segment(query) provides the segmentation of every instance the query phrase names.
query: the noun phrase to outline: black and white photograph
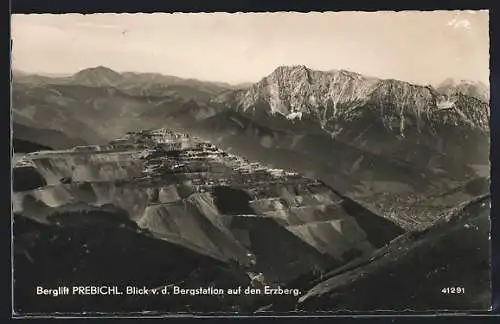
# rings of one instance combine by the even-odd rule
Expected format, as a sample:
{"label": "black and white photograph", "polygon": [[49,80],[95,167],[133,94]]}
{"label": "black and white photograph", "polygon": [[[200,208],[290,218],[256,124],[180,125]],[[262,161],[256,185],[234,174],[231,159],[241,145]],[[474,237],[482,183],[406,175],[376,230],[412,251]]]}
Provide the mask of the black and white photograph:
{"label": "black and white photograph", "polygon": [[490,311],[492,304],[490,238],[490,125],[489,12],[485,10],[432,11],[211,13],[55,14],[13,14],[11,21],[11,80],[13,312],[16,316],[181,315],[283,315],[409,313]]}

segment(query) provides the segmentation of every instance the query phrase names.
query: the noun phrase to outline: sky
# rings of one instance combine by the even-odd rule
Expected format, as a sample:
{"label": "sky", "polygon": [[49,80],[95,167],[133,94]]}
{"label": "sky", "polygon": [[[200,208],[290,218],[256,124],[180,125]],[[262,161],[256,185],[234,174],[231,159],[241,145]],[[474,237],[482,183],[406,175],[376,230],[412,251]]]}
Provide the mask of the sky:
{"label": "sky", "polygon": [[243,13],[237,14],[219,13],[137,14],[43,14],[13,15],[11,28],[12,40],[12,68],[30,73],[49,74],[71,74],[88,67],[105,66],[118,71],[153,72],[182,77],[233,83],[256,82],[280,65],[303,65],[316,70],[344,69],[380,78],[392,78],[419,84],[438,84],[447,78],[464,79],[489,83],[489,11],[420,11],[388,12],[265,13]]}

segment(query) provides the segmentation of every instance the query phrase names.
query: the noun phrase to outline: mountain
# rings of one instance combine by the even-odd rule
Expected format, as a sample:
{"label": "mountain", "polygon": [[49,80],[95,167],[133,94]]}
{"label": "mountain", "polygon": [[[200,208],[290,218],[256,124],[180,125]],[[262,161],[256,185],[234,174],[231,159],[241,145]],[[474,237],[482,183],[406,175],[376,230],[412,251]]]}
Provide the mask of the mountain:
{"label": "mountain", "polygon": [[[320,182],[286,170],[270,169],[224,151],[209,143],[188,135],[161,129],[128,134],[103,146],[78,147],[70,150],[39,152],[26,155],[15,164],[13,208],[16,219],[17,274],[16,282],[37,266],[36,282],[50,283],[55,278],[71,283],[84,281],[123,285],[120,278],[152,288],[166,285],[165,280],[189,281],[211,274],[222,280],[224,271],[228,272],[233,284],[240,284],[258,275],[260,283],[272,286],[283,285],[310,273],[326,273],[356,258],[369,255],[403,233],[402,229]],[[31,281],[16,286],[17,304],[26,311],[39,310],[49,304],[33,303]],[[90,301],[85,306],[73,299],[55,307],[60,311],[94,311],[101,309],[103,301]],[[114,262],[103,272],[101,258],[125,264],[133,257],[150,267],[127,266],[115,276],[110,269],[115,269]],[[68,261],[66,266],[54,266],[58,262],[46,262],[55,255]],[[165,266],[171,266],[169,250],[175,257],[177,271],[169,271]],[[113,255],[122,244],[120,255],[129,254],[129,260]],[[197,274],[192,273],[194,260],[199,260]],[[206,310],[194,299],[196,310]],[[74,253],[83,253],[82,258],[76,258]],[[106,232],[107,240],[97,234]],[[104,305],[115,305],[112,299]],[[183,304],[175,301],[176,308]]]}
{"label": "mountain", "polygon": [[[86,142],[78,138],[72,138],[68,136],[63,132],[50,129],[43,129],[31,127],[14,122],[12,126],[14,146],[14,152],[30,152],[42,149],[58,149],[69,148],[81,145],[86,145]],[[29,149],[30,146],[36,147],[39,149]]]}
{"label": "mountain", "polygon": [[157,97],[168,96],[178,96],[188,100],[201,100],[205,101],[216,95],[233,88],[231,85],[217,82],[209,82],[192,79],[185,79],[173,76],[164,75],[155,73],[139,73],[127,72],[122,74],[124,79],[120,82],[114,85],[123,91],[132,95]]}
{"label": "mountain", "polygon": [[477,170],[489,168],[489,107],[487,103],[462,93],[444,95],[435,89],[396,80],[382,80],[343,70],[315,71],[303,66],[282,66],[249,88],[235,89],[221,84],[191,80],[151,73],[117,73],[104,67],[82,71],[83,75],[100,76],[100,80],[114,80],[113,86],[86,86],[59,79],[51,83],[14,82],[13,113],[14,121],[30,126],[38,124],[45,128],[61,131],[72,137],[83,136],[86,143],[102,144],[127,132],[168,126],[179,131],[187,131],[218,144],[221,148],[269,166],[295,170],[320,179],[337,190],[364,202],[393,221],[393,214],[399,215],[399,225],[406,228],[423,226],[431,221],[411,205],[416,202],[442,194],[478,177]]}
{"label": "mountain", "polygon": [[[489,106],[485,103],[467,103],[459,96],[455,98],[444,98],[430,87],[419,86],[396,80],[383,80],[365,77],[359,74],[343,70],[326,72],[312,70],[302,66],[281,66],[248,90],[240,93],[237,97],[236,107],[246,113],[256,116],[271,116],[280,115],[290,120],[314,120],[325,130],[335,135],[351,121],[359,119],[365,114],[371,114],[382,121],[385,127],[404,136],[406,128],[414,127],[419,131],[434,124],[452,125],[456,126],[462,124],[483,130],[487,130],[489,119]],[[447,115],[441,116],[442,110],[447,110]]]}
{"label": "mountain", "polygon": [[178,96],[186,100],[193,99],[201,99],[206,100],[217,94],[221,93],[228,90],[238,89],[242,86],[234,86],[227,83],[203,81],[192,79],[187,79],[156,73],[142,73],[128,72],[120,73],[104,66],[89,68],[80,71],[71,76],[55,77],[28,74],[23,72],[14,71],[13,78],[15,84],[45,85],[67,85],[91,87],[101,87],[114,88],[131,96],[152,97]]}
{"label": "mountain", "polygon": [[115,137],[119,136],[129,130],[134,130],[133,125],[137,112],[146,110],[154,105],[144,100],[127,95],[114,88],[107,87],[94,87],[65,84],[48,84],[14,83],[12,89],[12,117],[14,122],[36,129],[40,128],[53,130],[61,132],[72,138],[80,138],[87,143],[97,144],[106,142]]}
{"label": "mountain", "polygon": [[[192,104],[201,105],[212,97],[229,89],[230,85],[193,80],[150,73],[119,73],[106,67],[100,66],[83,70],[69,77],[49,77],[15,72],[12,86],[13,118],[16,124],[33,129],[43,129],[62,133],[60,144],[50,143],[47,147],[60,148],[68,147],[64,137],[77,138],[87,143],[101,144],[134,130],[166,126],[159,117],[172,114]],[[83,144],[78,140],[72,142],[70,146]],[[47,135],[40,134],[40,138],[47,138]]]}
{"label": "mountain", "polygon": [[11,74],[13,78],[22,78],[28,75],[29,74],[21,70],[16,69],[12,69]]}
{"label": "mountain", "polygon": [[[410,144],[412,150],[421,146],[426,146],[439,154],[451,155],[457,151],[456,147],[450,148],[448,153],[442,142],[450,143],[457,140],[449,138],[455,136],[463,139],[459,144],[473,149],[477,143],[488,143],[475,138],[489,136],[489,107],[487,103],[460,93],[453,96],[445,97],[432,88],[415,85],[395,80],[383,80],[365,77],[359,74],[342,70],[326,72],[311,70],[303,66],[278,68],[247,91],[240,91],[217,99],[216,101],[227,105],[242,115],[263,126],[276,130],[289,131],[304,134],[329,134],[335,140],[377,154],[392,155],[408,162],[414,157],[405,156],[413,152],[401,152],[400,148]],[[478,152],[484,162],[489,156]]]}
{"label": "mountain", "polygon": [[[404,235],[366,261],[357,260],[341,269],[327,275],[299,299],[297,310],[332,311],[361,310],[366,311],[388,309],[395,311],[425,311],[438,308],[450,311],[478,309],[487,309],[491,306],[490,283],[491,262],[489,257],[490,245],[489,235],[490,227],[489,221],[491,197],[486,194],[461,205],[445,219],[423,232]],[[373,299],[372,291],[385,291],[380,295]],[[471,271],[476,275],[470,276]],[[453,288],[448,287],[448,282]]]}
{"label": "mountain", "polygon": [[436,90],[440,93],[446,96],[453,96],[459,94],[461,94],[472,97],[487,103],[490,99],[490,92],[489,87],[480,81],[476,82],[469,80],[456,80],[449,77],[436,87]]}
{"label": "mountain", "polygon": [[12,147],[14,154],[19,153],[27,153],[31,152],[40,151],[51,150],[52,148],[33,142],[16,138],[12,139]]}
{"label": "mountain", "polygon": [[99,87],[102,86],[113,86],[121,82],[124,78],[121,74],[113,70],[103,66],[97,66],[99,67],[85,69],[78,72],[72,76],[72,82],[79,85]]}
{"label": "mountain", "polygon": [[[164,126],[159,118],[150,112],[152,110],[170,114],[182,109],[191,102],[201,104],[213,95],[225,90],[220,85],[211,83],[153,74],[138,74],[128,73],[120,74],[108,68],[98,67],[83,70],[68,78],[55,78],[33,75],[22,75],[15,77],[12,86],[13,118],[15,122],[29,127],[49,129],[62,132],[73,138],[81,138],[88,143],[100,144],[120,136],[127,132],[144,128],[152,128]],[[136,119],[141,113],[146,117],[142,120]],[[147,118],[148,113],[152,118]]]}
{"label": "mountain", "polygon": [[11,81],[15,84],[28,84],[34,86],[42,86],[48,84],[65,84],[70,82],[71,78],[66,76],[62,77],[52,77],[44,75],[26,73],[17,71],[12,71],[12,79]]}
{"label": "mountain", "polygon": [[[165,121],[179,129],[184,129],[215,142],[223,148],[271,166],[293,169],[317,177],[346,194],[352,195],[378,209],[383,215],[401,214],[402,226],[417,226],[423,222],[422,215],[411,212],[411,204],[440,194],[477,177],[477,166],[489,166],[489,107],[487,103],[460,93],[449,97],[439,94],[435,89],[396,80],[382,80],[343,70],[325,72],[311,70],[303,66],[280,67],[247,90],[228,91],[212,99],[207,107],[194,107],[180,112],[175,116],[165,116]],[[413,225],[409,225],[412,219],[418,221]]]}

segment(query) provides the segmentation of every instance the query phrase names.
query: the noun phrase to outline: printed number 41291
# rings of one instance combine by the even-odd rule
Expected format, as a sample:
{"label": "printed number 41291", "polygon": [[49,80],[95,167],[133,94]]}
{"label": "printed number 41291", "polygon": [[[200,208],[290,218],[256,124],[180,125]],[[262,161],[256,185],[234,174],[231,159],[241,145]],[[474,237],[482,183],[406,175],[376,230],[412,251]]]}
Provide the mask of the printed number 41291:
{"label": "printed number 41291", "polygon": [[445,294],[464,294],[465,292],[465,288],[463,287],[444,287],[446,288],[442,288],[441,292]]}

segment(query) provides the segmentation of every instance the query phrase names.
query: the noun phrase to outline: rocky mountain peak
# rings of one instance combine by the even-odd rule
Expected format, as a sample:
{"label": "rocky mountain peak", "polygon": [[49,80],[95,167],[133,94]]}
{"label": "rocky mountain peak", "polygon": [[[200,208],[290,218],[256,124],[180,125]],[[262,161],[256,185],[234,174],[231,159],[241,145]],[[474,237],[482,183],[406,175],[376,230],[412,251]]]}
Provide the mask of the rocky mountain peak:
{"label": "rocky mountain peak", "polygon": [[326,72],[313,70],[302,65],[298,66],[283,66],[279,67],[248,90],[242,97],[241,108],[246,111],[259,102],[268,102],[271,114],[280,114],[290,118],[300,117],[302,113],[323,113],[319,109],[332,106],[336,107],[340,103],[351,100],[356,101],[365,99],[375,84],[374,80],[360,76],[361,75],[344,70]]}
{"label": "rocky mountain peak", "polygon": [[450,97],[455,96],[460,93],[461,94],[476,98],[484,102],[489,102],[490,96],[490,90],[487,85],[480,81],[476,81],[464,79],[458,80],[451,78],[447,78],[440,84],[435,89],[441,94]]}
{"label": "rocky mountain peak", "polygon": [[283,65],[276,68],[275,68],[271,75],[275,74],[284,73],[291,73],[297,71],[305,71],[310,70],[304,65]]}
{"label": "rocky mountain peak", "polygon": [[[290,120],[301,120],[305,115],[310,120],[317,120],[323,129],[325,126],[356,119],[368,111],[388,125],[398,124],[399,132],[404,132],[406,123],[421,125],[429,123],[420,123],[425,119],[434,123],[445,123],[462,124],[483,129],[487,125],[488,111],[487,103],[476,96],[469,93],[478,87],[468,88],[464,86],[455,92],[445,91],[428,86],[417,85],[394,79],[379,79],[346,70],[319,71],[310,69],[303,65],[281,66],[247,90],[241,91],[235,96],[237,109],[247,113],[282,116]],[[451,94],[456,92],[479,100],[468,100]],[[456,85],[448,79],[446,84]]]}

